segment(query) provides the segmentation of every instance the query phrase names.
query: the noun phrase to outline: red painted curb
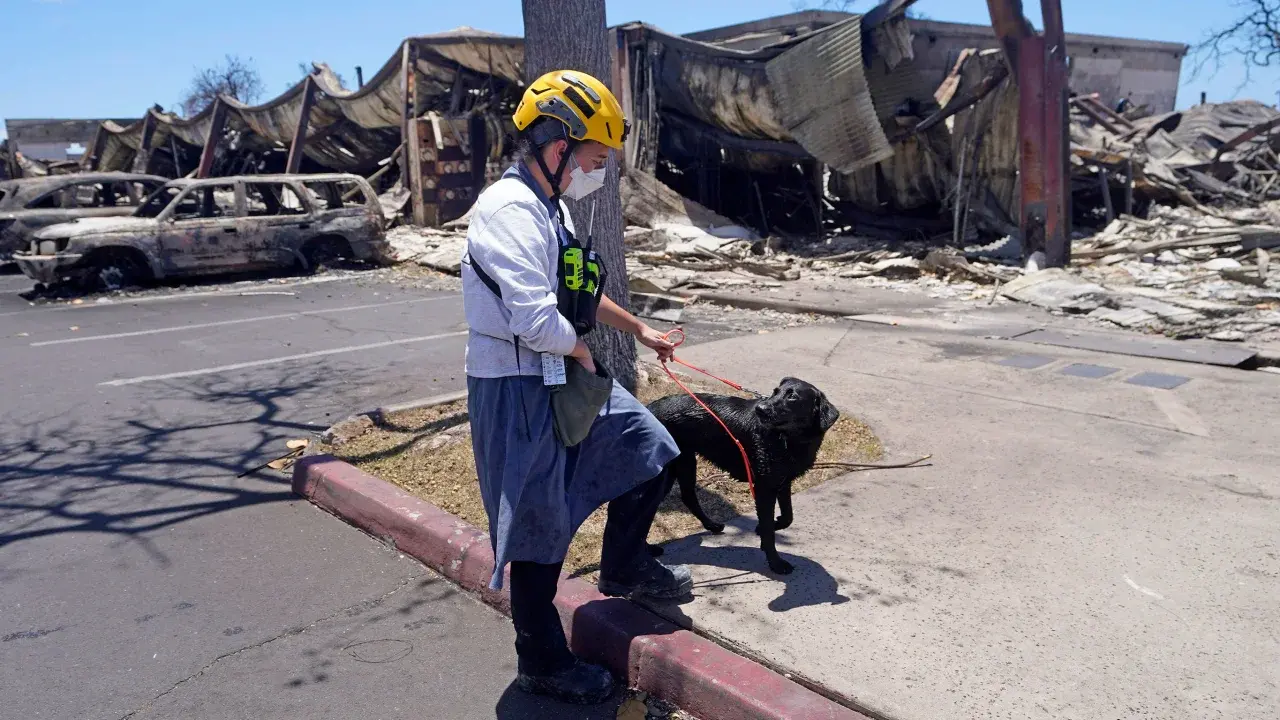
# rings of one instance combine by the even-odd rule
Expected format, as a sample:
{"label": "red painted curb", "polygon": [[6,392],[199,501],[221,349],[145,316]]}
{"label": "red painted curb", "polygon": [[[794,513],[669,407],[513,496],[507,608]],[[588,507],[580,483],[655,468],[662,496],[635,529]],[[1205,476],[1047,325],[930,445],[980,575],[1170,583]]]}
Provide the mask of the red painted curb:
{"label": "red painted curb", "polygon": [[[634,687],[656,695],[705,720],[868,720],[864,715],[837,704],[768,669],[672,623],[628,601],[601,595],[592,585],[563,576],[556,602],[573,650],[582,658],[603,664]],[[435,506],[331,456],[320,455],[303,458],[295,465],[292,487],[297,494],[427,564],[508,615],[510,601],[505,590],[498,592],[487,589],[494,561],[487,534]]]}

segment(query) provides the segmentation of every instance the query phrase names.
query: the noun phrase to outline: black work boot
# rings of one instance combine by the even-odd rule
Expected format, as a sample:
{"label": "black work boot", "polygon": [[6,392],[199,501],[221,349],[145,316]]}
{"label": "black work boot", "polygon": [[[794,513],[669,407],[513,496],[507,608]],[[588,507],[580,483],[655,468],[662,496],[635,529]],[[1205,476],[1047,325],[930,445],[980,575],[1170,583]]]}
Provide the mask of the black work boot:
{"label": "black work boot", "polygon": [[614,691],[614,681],[612,675],[604,667],[584,662],[575,658],[574,662],[565,669],[550,675],[536,676],[520,672],[517,677],[517,686],[522,690],[531,694],[547,696],[565,703],[584,705],[598,704],[609,698]]}
{"label": "black work boot", "polygon": [[677,565],[667,566],[645,553],[633,567],[632,571],[619,578],[607,578],[602,574],[597,586],[601,593],[608,596],[633,598],[646,597],[663,600],[675,599],[687,596],[692,593],[693,582],[691,572],[687,565]]}

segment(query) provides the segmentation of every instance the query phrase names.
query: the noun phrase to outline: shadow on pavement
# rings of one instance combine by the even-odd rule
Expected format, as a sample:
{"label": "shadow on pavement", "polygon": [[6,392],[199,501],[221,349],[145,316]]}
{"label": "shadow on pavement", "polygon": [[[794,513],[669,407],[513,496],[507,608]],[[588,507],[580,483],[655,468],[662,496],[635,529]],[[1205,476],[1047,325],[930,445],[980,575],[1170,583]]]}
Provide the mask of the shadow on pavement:
{"label": "shadow on pavement", "polygon": [[336,380],[319,369],[291,371],[289,383],[254,382],[252,377],[166,383],[147,386],[131,397],[121,396],[102,412],[98,399],[57,415],[38,418],[0,417],[6,440],[0,445],[0,547],[41,537],[78,532],[114,534],[138,543],[161,564],[169,563],[147,540],[146,535],[164,527],[239,508],[294,499],[287,478],[267,472],[245,473],[285,451],[282,441],[315,433],[316,426],[284,420],[282,405],[297,405],[300,396],[321,393]]}
{"label": "shadow on pavement", "polygon": [[624,694],[619,690],[610,698],[604,702],[594,706],[577,706],[560,703],[546,698],[530,695],[520,690],[513,681],[506,689],[495,706],[495,720],[611,720],[616,717],[618,707]]}
{"label": "shadow on pavement", "polygon": [[[664,562],[711,566],[739,572],[735,574],[695,583],[694,593],[709,588],[762,582],[773,580],[784,583],[784,593],[768,603],[769,609],[775,612],[784,612],[798,608],[826,604],[838,605],[848,602],[853,598],[840,594],[838,581],[819,563],[804,557],[780,551],[780,555],[795,567],[790,575],[776,575],[768,570],[763,553],[757,546],[712,547],[702,544],[706,533],[699,534],[667,544]],[[739,517],[730,523],[754,539],[754,520]],[[780,534],[777,539],[779,547],[787,544]],[[666,609],[681,615],[673,606]]]}

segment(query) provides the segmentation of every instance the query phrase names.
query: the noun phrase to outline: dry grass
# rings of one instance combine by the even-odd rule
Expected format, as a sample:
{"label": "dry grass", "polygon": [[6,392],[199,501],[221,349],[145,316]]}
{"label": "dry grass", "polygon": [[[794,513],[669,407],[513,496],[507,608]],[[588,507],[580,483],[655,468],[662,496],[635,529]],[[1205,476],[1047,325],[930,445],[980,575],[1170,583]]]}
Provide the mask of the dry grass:
{"label": "dry grass", "polygon": [[[351,462],[365,471],[390,482],[484,530],[488,526],[478,487],[466,413],[466,400],[430,408],[394,414],[340,445],[321,445],[318,449]],[[699,463],[699,499],[709,515],[721,521],[755,512],[747,484],[736,482],[707,463]],[[870,462],[880,459],[883,448],[868,426],[846,414],[828,431],[817,462]],[[597,569],[605,518],[603,507],[588,518],[573,540],[565,565],[566,572],[588,576]],[[662,504],[650,535],[650,542],[660,543],[702,532],[701,524],[684,508],[676,490]],[[682,391],[657,368],[647,365],[641,369],[637,397],[644,403]],[[812,470],[793,484],[797,492],[813,487],[847,471],[826,468]],[[684,381],[693,390],[701,392],[724,392],[725,388],[696,381]]]}

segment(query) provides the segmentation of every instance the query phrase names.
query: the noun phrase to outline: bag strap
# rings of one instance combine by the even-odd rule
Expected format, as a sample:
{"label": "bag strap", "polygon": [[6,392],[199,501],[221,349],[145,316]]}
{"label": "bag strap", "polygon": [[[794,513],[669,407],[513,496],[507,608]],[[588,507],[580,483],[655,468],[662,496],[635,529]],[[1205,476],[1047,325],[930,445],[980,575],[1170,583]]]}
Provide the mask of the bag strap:
{"label": "bag strap", "polygon": [[480,281],[502,301],[502,295],[500,287],[496,282],[474,259],[468,251],[466,258],[466,262],[470,265]]}

